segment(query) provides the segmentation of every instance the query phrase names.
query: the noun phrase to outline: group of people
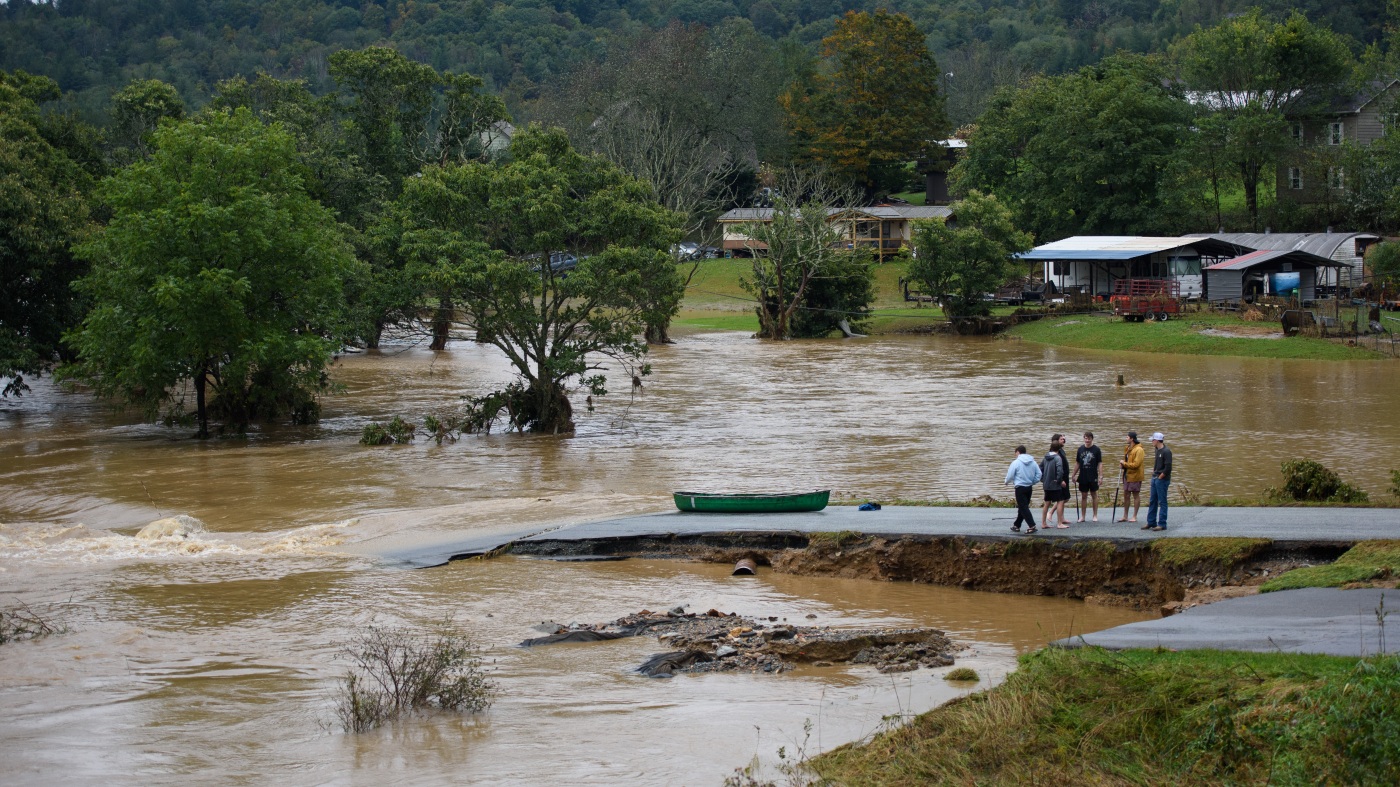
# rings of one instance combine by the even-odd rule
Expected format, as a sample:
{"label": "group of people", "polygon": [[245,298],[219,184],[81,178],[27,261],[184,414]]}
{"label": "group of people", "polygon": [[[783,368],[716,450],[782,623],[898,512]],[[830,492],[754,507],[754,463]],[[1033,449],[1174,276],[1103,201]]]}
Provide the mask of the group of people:
{"label": "group of people", "polygon": [[[1034,484],[1039,483],[1043,486],[1042,528],[1051,528],[1052,517],[1057,520],[1056,528],[1068,528],[1070,524],[1065,515],[1065,505],[1071,498],[1071,485],[1077,486],[1079,496],[1077,523],[1084,523],[1091,507],[1093,522],[1099,522],[1098,497],[1103,475],[1103,452],[1095,443],[1093,432],[1083,433],[1083,444],[1077,448],[1075,462],[1071,465],[1064,451],[1065,437],[1058,433],[1052,436],[1048,453],[1039,463],[1029,456],[1024,445],[1017,445],[1005,482],[1014,486],[1018,514],[1010,530],[1019,533],[1024,523],[1028,534],[1038,530],[1030,506]],[[1166,446],[1163,433],[1157,432],[1150,437],[1156,451],[1149,488],[1148,516],[1142,530],[1163,531],[1167,529],[1167,493],[1171,478],[1173,458],[1171,449]],[[1120,465],[1120,481],[1124,499],[1123,516],[1116,521],[1122,523],[1136,523],[1141,504],[1140,493],[1145,480],[1145,451],[1135,431],[1129,431]]]}

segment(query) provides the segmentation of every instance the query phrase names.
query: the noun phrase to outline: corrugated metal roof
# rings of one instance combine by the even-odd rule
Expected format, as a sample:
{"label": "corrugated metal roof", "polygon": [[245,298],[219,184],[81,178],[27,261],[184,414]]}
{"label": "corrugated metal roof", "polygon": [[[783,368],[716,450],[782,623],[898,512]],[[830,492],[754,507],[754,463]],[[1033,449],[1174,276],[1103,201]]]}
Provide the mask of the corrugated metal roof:
{"label": "corrugated metal roof", "polygon": [[1363,232],[1332,232],[1330,233],[1248,233],[1198,234],[1187,237],[1211,238],[1242,247],[1257,250],[1291,250],[1304,251],[1321,257],[1332,258],[1342,244],[1359,238],[1364,239],[1379,240],[1379,235]]}
{"label": "corrugated metal roof", "polygon": [[1341,264],[1309,252],[1287,249],[1253,251],[1236,258],[1209,266],[1204,270],[1219,271],[1231,271],[1244,270],[1266,262],[1286,260],[1295,264],[1314,267],[1342,267]]}
{"label": "corrugated metal roof", "polygon": [[[826,213],[830,216],[848,212],[865,214],[873,218],[890,219],[919,219],[946,218],[952,215],[951,208],[944,206],[888,205],[884,206],[849,208],[828,208]],[[726,212],[718,217],[717,221],[726,222],[769,221],[774,213],[774,208],[737,208]]]}
{"label": "corrugated metal roof", "polygon": [[1020,259],[1037,260],[1128,260],[1158,252],[1193,246],[1198,239],[1182,237],[1111,236],[1075,236],[1039,246],[1021,255]]}

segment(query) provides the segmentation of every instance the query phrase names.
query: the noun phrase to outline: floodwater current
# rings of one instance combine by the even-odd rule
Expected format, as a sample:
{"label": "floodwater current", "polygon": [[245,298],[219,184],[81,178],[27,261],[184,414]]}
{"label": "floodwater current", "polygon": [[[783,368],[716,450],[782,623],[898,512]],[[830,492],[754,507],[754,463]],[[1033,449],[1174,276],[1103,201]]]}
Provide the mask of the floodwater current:
{"label": "floodwater current", "polygon": [[[602,622],[638,610],[686,605],[824,625],[932,625],[969,645],[957,659],[994,681],[1014,665],[1014,656],[1057,637],[1142,619],[1139,613],[1058,599],[990,594],[916,585],[776,575],[731,579],[723,566],[650,560],[590,564],[498,558],[411,572],[376,559],[376,554],[463,537],[663,510],[672,488],[831,489],[846,497],[959,500],[1008,493],[1000,482],[1015,443],[1040,453],[1050,433],[1095,430],[1110,457],[1127,429],[1165,431],[1176,455],[1176,486],[1201,495],[1253,494],[1275,482],[1281,459],[1315,457],[1373,494],[1382,494],[1400,437],[1400,392],[1392,365],[1089,353],[998,340],[912,337],[768,344],[733,333],[703,333],[653,352],[655,372],[635,394],[620,385],[590,413],[576,401],[580,431],[572,438],[496,434],[373,449],[355,442],[364,423],[398,414],[416,418],[508,380],[511,370],[491,349],[460,341],[440,355],[413,347],[346,356],[333,373],[345,391],[326,400],[322,423],[203,443],[38,380],[23,400],[0,402],[0,604],[58,605],[72,631],[44,640],[0,646],[0,755],[6,784],[343,783],[599,783],[714,784],[755,756],[774,763],[777,750],[812,753],[873,732],[886,717],[921,711],[962,692],[928,669],[888,677],[863,668],[807,668],[779,676],[718,674],[651,681],[630,671],[660,647],[650,638],[529,650],[513,647],[541,620]],[[332,695],[343,668],[336,649],[364,622],[429,624],[449,617],[472,631],[501,690],[495,707],[477,716],[430,715],[353,737],[334,728]],[[136,538],[142,524],[177,513],[198,517],[208,530],[190,537]]]}

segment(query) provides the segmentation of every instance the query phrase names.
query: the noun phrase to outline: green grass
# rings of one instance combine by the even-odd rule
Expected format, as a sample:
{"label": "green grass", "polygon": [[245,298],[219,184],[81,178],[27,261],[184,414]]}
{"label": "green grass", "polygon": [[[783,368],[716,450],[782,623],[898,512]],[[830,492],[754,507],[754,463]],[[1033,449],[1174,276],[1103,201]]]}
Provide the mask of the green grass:
{"label": "green grass", "polygon": [[1162,563],[1171,567],[1181,568],[1204,562],[1213,563],[1228,568],[1252,557],[1269,546],[1271,542],[1267,539],[1222,537],[1186,537],[1155,540],[1152,544],[1152,549]]}
{"label": "green grass", "polygon": [[1006,333],[1032,342],[1083,349],[1290,359],[1347,360],[1367,360],[1385,357],[1375,352],[1318,338],[1300,337],[1265,339],[1204,335],[1202,330],[1252,327],[1256,330],[1262,323],[1249,323],[1230,316],[1202,312],[1185,314],[1166,322],[1135,323],[1107,315],[1076,315],[1046,319],[1018,325]]}
{"label": "green grass", "polygon": [[1336,587],[1390,577],[1400,571],[1400,541],[1390,540],[1360,541],[1331,564],[1294,569],[1264,583],[1260,588],[1261,592],[1268,592],[1309,587]]}
{"label": "green grass", "polygon": [[890,195],[892,198],[899,199],[914,205],[926,205],[927,191],[914,191],[894,194]]}
{"label": "green grass", "polygon": [[[741,279],[751,273],[751,260],[745,258],[705,260],[701,262],[686,292],[681,312],[672,325],[695,331],[719,331],[730,330],[756,332],[758,328],[753,296],[742,288]],[[863,329],[871,335],[922,332],[944,325],[946,319],[940,307],[929,303],[920,304],[904,300],[900,280],[906,273],[908,265],[900,260],[875,265],[875,298],[872,304],[873,314]],[[992,309],[993,316],[1007,316],[1016,310],[1014,306],[997,306]]]}
{"label": "green grass", "polygon": [[1400,660],[1393,656],[1367,659],[1273,653],[1069,650],[1050,648],[1022,657],[1020,668],[1000,686],[944,705],[864,744],[845,746],[806,762],[816,776],[838,785],[990,784],[1393,784],[1400,780],[1400,715],[1393,711],[1400,685]]}

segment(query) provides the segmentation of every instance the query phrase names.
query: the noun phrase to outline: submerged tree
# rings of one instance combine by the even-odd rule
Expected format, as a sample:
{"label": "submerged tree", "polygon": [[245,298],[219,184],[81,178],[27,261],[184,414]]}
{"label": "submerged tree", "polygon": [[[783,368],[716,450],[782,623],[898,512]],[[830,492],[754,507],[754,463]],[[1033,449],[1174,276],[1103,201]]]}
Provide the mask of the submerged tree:
{"label": "submerged tree", "polygon": [[80,327],[66,337],[80,357],[64,374],[92,385],[97,392],[141,406],[153,417],[165,403],[183,409],[182,385],[192,383],[200,438],[208,437],[211,414],[238,430],[251,421],[290,413],[295,421],[313,420],[317,412],[314,395],[328,386],[324,371],[342,338],[345,314],[342,282],[356,275],[356,263],[330,211],[306,194],[293,137],[279,126],[265,126],[244,109],[233,112],[212,112],[180,124],[166,124],[152,133],[152,154],[103,182],[100,193],[114,213],[106,230],[78,250],[94,268],[76,287],[92,300],[92,308]]}
{"label": "submerged tree", "polygon": [[742,285],[758,300],[759,337],[774,340],[824,335],[840,324],[863,319],[873,298],[871,260],[868,252],[849,248],[848,227],[839,212],[853,200],[848,192],[833,186],[830,177],[820,171],[795,170],[782,174],[775,183],[776,198],[769,221],[747,223],[740,232],[747,238],[752,259],[751,277],[743,278]]}
{"label": "submerged tree", "polygon": [[912,241],[916,254],[909,267],[909,276],[928,292],[937,294],[946,315],[951,318],[985,316],[991,313],[984,295],[1004,285],[1013,272],[1013,256],[1031,249],[1034,241],[1031,235],[1016,228],[1009,210],[992,196],[973,191],[964,199],[950,206],[958,224],[953,228],[941,219],[916,222]]}
{"label": "submerged tree", "polygon": [[683,292],[668,248],[678,240],[680,217],[652,201],[648,187],[601,158],[575,152],[562,131],[531,127],[514,136],[508,162],[435,165],[408,182],[392,218],[410,274],[476,331],[478,340],[497,346],[512,362],[520,379],[498,396],[515,428],[569,434],[574,428],[568,386],[579,382],[595,397],[606,394],[605,360],[612,359],[633,375],[646,375],[650,369],[640,362],[647,348],[640,335],[656,308],[672,309]]}
{"label": "submerged tree", "polygon": [[62,332],[76,324],[82,312],[69,284],[84,270],[70,248],[88,228],[89,214],[87,195],[93,185],[93,177],[55,141],[38,103],[59,97],[58,85],[46,77],[0,72],[0,228],[0,322],[0,396],[23,393],[27,388],[24,376],[41,373],[58,357]]}

